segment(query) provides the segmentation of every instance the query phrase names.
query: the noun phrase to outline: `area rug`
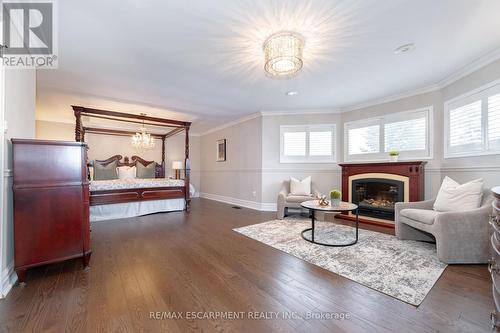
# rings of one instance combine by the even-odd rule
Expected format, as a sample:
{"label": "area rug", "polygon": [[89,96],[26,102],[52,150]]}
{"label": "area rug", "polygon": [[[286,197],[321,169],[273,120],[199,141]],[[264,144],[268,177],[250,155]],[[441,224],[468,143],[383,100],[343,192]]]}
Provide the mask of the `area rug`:
{"label": "area rug", "polygon": [[[311,223],[310,219],[287,219],[283,220],[275,220],[234,229],[233,230],[246,236],[292,255],[306,261],[400,300],[416,306],[420,304],[444,271],[447,265],[437,259],[435,245],[423,242],[397,240],[395,236],[359,229],[359,242],[352,246],[336,248],[313,244],[304,240],[301,236],[301,231],[310,227]],[[316,221],[315,241],[330,243],[348,242],[354,239],[355,231],[353,227],[341,225],[330,222],[324,222]]]}

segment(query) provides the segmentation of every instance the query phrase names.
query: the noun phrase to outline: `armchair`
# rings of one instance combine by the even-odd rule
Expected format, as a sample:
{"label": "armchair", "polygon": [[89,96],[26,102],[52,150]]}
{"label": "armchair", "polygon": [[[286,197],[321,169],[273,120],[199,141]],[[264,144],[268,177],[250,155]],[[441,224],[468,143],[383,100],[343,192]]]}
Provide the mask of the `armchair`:
{"label": "armchair", "polygon": [[305,201],[314,199],[321,194],[317,189],[314,182],[311,183],[311,195],[307,196],[299,195],[292,195],[290,192],[290,180],[284,180],[281,189],[278,195],[277,204],[277,219],[283,219],[288,212],[288,208],[301,208],[300,204]]}
{"label": "armchair", "polygon": [[467,211],[445,212],[433,211],[434,199],[418,202],[396,203],[395,210],[395,229],[396,235],[399,239],[423,241],[436,241],[437,255],[440,260],[449,264],[460,263],[464,264],[473,263],[487,263],[489,256],[489,220],[492,198],[488,191],[484,191],[482,203],[479,208]]}

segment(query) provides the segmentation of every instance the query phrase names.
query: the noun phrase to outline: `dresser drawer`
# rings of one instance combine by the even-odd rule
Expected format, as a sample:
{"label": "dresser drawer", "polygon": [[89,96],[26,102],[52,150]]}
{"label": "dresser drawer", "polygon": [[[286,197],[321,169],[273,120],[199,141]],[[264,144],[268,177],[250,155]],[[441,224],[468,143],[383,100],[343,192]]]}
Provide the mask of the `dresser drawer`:
{"label": "dresser drawer", "polygon": [[500,332],[500,318],[498,314],[500,313],[500,294],[495,290],[497,289],[493,288],[493,298],[494,302],[495,310],[492,312],[490,317],[491,321],[492,332]]}
{"label": "dresser drawer", "polygon": [[490,221],[491,229],[494,235],[496,235],[498,241],[499,239],[500,241],[500,223],[499,225],[500,219],[492,215],[490,218]]}
{"label": "dresser drawer", "polygon": [[500,243],[495,234],[491,235],[491,258],[488,266],[488,270],[490,271],[493,284],[494,288],[500,293]]}

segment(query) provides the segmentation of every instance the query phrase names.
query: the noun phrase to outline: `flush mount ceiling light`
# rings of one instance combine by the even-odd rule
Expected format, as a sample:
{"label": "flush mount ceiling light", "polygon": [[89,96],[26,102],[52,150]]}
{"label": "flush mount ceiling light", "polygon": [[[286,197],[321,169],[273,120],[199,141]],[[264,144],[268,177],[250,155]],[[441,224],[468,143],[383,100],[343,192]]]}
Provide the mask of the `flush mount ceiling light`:
{"label": "flush mount ceiling light", "polygon": [[286,95],[289,96],[293,96],[298,95],[298,92],[296,91],[290,91],[286,92]]}
{"label": "flush mount ceiling light", "polygon": [[265,59],[264,69],[271,77],[283,79],[290,78],[297,74],[303,68],[303,54],[304,40],[299,34],[292,32],[282,31],[269,36],[263,44],[263,48]]}
{"label": "flush mount ceiling light", "polygon": [[407,44],[400,46],[394,50],[394,53],[397,54],[407,53],[408,52],[414,50],[415,46],[413,43],[408,43],[410,44]]}

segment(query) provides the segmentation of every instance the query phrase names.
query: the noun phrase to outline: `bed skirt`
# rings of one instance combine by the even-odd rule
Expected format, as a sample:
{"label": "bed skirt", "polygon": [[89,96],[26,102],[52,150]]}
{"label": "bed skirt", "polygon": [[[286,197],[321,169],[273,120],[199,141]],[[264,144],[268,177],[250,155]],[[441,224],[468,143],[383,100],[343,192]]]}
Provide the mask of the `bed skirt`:
{"label": "bed skirt", "polygon": [[90,222],[102,221],[106,220],[128,218],[161,212],[182,211],[185,207],[185,199],[166,199],[164,200],[158,200],[142,201],[122,203],[91,206],[90,209]]}

